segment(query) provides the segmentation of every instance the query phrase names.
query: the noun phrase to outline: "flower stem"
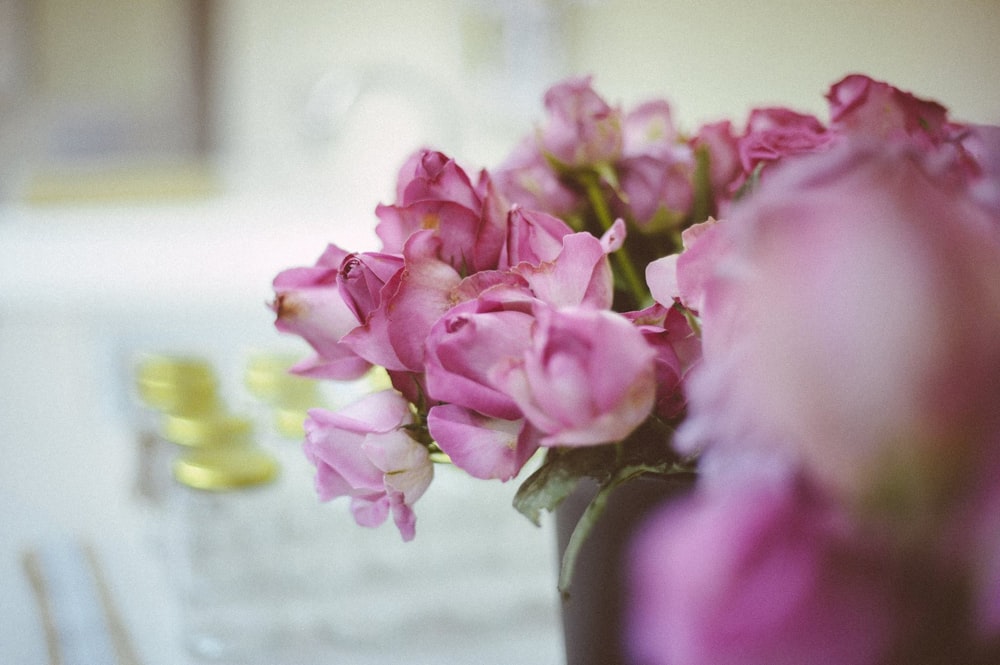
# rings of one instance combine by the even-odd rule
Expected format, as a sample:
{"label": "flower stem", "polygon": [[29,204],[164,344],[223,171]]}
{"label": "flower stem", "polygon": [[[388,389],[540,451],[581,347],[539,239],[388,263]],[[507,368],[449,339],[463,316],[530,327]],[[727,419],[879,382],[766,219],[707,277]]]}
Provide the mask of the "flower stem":
{"label": "flower stem", "polygon": [[[613,253],[611,258],[615,263],[618,274],[625,283],[621,284],[634,299],[641,308],[649,303],[650,297],[644,281],[640,278],[637,270],[628,253],[624,248]],[[600,186],[600,177],[595,173],[588,173],[583,179],[589,201],[601,227],[603,232],[608,231],[614,223]]]}

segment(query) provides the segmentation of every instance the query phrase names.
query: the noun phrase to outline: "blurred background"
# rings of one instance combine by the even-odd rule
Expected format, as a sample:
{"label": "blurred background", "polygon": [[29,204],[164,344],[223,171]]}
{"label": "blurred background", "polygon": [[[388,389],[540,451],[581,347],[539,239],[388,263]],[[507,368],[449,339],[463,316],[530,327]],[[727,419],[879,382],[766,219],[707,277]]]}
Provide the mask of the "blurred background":
{"label": "blurred background", "polygon": [[[148,517],[134,495],[137,462],[134,358],[144,352],[197,354],[212,360],[228,402],[247,403],[243,377],[251,353],[306,351],[272,330],[270,279],[284,267],[311,264],[329,241],[349,249],[374,249],[374,206],[390,200],[397,167],[414,148],[428,144],[456,157],[470,172],[496,164],[541,115],[543,91],[569,74],[593,74],[595,87],[610,101],[630,105],[651,97],[669,98],[682,130],[723,117],[740,122],[754,105],[784,104],[825,118],[825,90],[846,73],[862,72],[946,104],[956,120],[1000,124],[1000,1],[860,0],[845,2],[700,0],[328,0],[0,0],[0,513],[4,535],[0,541],[0,662],[48,663],[44,628],[20,558],[44,542],[71,540],[94,544],[142,663],[185,663],[175,638],[172,589],[144,548]],[[554,534],[527,523],[506,506],[514,487],[466,487],[457,479],[443,493],[495,521],[511,520],[503,532],[518,544],[509,569],[536,613],[533,630],[512,627],[491,641],[469,635],[427,651],[465,663],[560,663],[561,649],[554,585]],[[435,537],[446,538],[455,505],[429,502],[419,514]],[[392,656],[375,654],[371,662],[396,662]]]}

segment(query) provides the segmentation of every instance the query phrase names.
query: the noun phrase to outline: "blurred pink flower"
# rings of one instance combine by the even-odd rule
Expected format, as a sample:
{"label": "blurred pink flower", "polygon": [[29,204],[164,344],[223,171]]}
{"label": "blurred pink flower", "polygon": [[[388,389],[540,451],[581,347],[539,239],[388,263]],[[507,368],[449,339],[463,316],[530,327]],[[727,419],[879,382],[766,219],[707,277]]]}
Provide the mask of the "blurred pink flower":
{"label": "blurred pink flower", "polygon": [[836,507],[799,483],[748,482],[745,478],[713,491],[697,490],[694,495],[672,501],[646,522],[633,542],[628,578],[627,646],[635,662],[650,665],[883,665],[897,638],[912,626],[903,623],[895,570],[889,551],[868,535],[855,531]]}
{"label": "blurred pink flower", "polygon": [[[712,189],[718,202],[728,200],[731,193],[740,185],[735,181],[742,173],[738,142],[730,120],[724,120],[702,125],[691,141],[692,148],[696,150],[703,149],[707,151],[709,159],[709,177]],[[697,223],[704,220],[693,220]]]}
{"label": "blurred pink flower", "polygon": [[565,80],[551,87],[545,94],[544,102],[548,115],[546,124],[539,130],[538,141],[543,153],[568,167],[592,166],[601,163],[615,161],[621,154],[623,143],[621,112],[607,104],[592,88],[590,76]]}
{"label": "blurred pink flower", "polygon": [[352,514],[359,525],[370,527],[379,526],[391,515],[404,540],[414,538],[416,518],[411,507],[423,494],[433,478],[433,468],[426,448],[411,438],[403,427],[413,422],[413,417],[406,399],[393,391],[384,391],[370,394],[336,412],[312,408],[305,423],[306,439],[304,450],[307,457],[316,468],[316,487],[320,500],[325,501],[342,496],[350,497]]}
{"label": "blurred pink flower", "polygon": [[1000,226],[950,178],[934,178],[918,155],[906,149],[846,146],[787,164],[693,246],[697,249],[718,233],[723,250],[707,280],[699,276],[704,359],[689,385],[689,417],[678,433],[677,445],[690,453],[705,447],[777,449],[806,465],[823,483],[850,498],[884,499],[908,507],[914,517],[929,500],[938,501],[995,425],[1000,365]]}
{"label": "blurred pink flower", "polygon": [[958,127],[948,120],[946,108],[935,101],[922,99],[888,84],[860,74],[851,74],[832,86],[826,96],[829,103],[831,129],[849,136],[881,141],[910,143],[922,149],[932,148],[956,137]]}
{"label": "blurred pink flower", "polygon": [[504,197],[528,209],[544,211],[559,216],[570,215],[583,204],[581,196],[565,185],[547,161],[533,134],[523,139],[501,165],[491,171],[492,181]]}

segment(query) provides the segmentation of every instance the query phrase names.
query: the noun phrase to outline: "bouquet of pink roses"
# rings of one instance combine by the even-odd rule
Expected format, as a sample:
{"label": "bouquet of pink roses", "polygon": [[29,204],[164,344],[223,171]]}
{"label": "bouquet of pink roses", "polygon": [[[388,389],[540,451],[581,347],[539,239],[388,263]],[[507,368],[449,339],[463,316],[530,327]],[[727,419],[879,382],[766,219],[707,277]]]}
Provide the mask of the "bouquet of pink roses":
{"label": "bouquet of pink roses", "polygon": [[655,518],[635,546],[631,646],[642,663],[887,663],[1000,661],[1000,305],[1000,128],[954,123],[943,107],[859,74],[831,86],[829,122],[784,108],[756,108],[739,131],[729,120],[706,125],[687,135],[673,126],[669,104],[658,99],[626,112],[600,98],[586,78],[566,81],[547,92],[547,119],[497,168],[472,175],[439,151],[418,151],[400,169],[395,202],[375,209],[381,251],[349,252],[331,244],[313,266],[284,271],[274,280],[277,328],[304,337],[316,354],[293,371],[334,381],[356,378],[374,365],[386,369],[394,387],[336,411],[312,410],[306,424],[305,452],[314,465],[320,499],[348,496],[357,523],[375,527],[391,515],[405,540],[415,536],[414,505],[432,482],[434,462],[450,462],[477,478],[511,480],[541,451],[545,453],[516,496],[516,507],[535,522],[589,476],[601,487],[564,558],[564,586],[575,550],[613,489],[641,475],[699,472],[696,490]]}

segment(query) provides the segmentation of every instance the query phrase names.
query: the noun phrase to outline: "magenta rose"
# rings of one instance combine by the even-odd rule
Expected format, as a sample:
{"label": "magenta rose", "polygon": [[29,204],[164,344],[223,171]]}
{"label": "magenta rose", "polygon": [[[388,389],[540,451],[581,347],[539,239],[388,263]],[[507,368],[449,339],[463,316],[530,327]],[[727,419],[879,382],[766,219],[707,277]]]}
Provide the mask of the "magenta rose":
{"label": "magenta rose", "polygon": [[656,389],[654,362],[655,352],[638,329],[622,316],[609,311],[578,307],[558,309],[539,307],[535,310],[538,325],[533,329],[531,345],[522,358],[511,362],[497,373],[496,384],[512,398],[528,420],[543,435],[539,443],[544,446],[576,446],[601,444],[624,439],[648,417],[654,404]]}
{"label": "magenta rose", "polygon": [[359,525],[370,527],[379,526],[391,515],[404,540],[414,538],[416,518],[411,506],[423,495],[433,477],[433,467],[426,448],[412,439],[404,428],[414,421],[408,401],[391,390],[368,395],[336,412],[312,408],[305,423],[306,439],[303,451],[316,469],[315,483],[319,499],[326,501],[342,496],[350,497],[352,514]]}

